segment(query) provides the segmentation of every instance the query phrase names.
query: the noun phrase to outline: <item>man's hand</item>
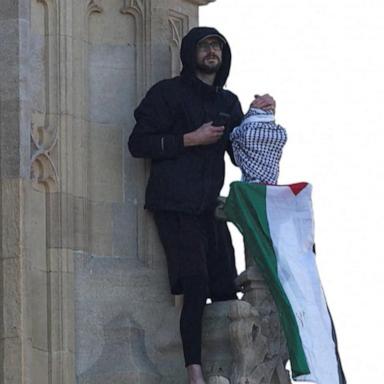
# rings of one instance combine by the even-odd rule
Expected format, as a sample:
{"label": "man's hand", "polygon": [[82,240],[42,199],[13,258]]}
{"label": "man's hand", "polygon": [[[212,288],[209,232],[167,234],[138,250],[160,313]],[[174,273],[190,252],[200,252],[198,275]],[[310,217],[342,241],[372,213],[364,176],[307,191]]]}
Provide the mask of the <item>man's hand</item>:
{"label": "man's hand", "polygon": [[264,94],[266,95],[258,96],[260,95],[255,95],[255,100],[251,103],[251,107],[256,108],[262,109],[268,111],[272,110],[274,112],[276,108],[276,103],[272,96],[268,95],[270,94]]}
{"label": "man's hand", "polygon": [[225,126],[212,126],[213,121],[210,122],[206,123],[194,131],[184,134],[183,138],[184,142],[184,146],[206,145],[213,144],[220,140],[224,132]]}

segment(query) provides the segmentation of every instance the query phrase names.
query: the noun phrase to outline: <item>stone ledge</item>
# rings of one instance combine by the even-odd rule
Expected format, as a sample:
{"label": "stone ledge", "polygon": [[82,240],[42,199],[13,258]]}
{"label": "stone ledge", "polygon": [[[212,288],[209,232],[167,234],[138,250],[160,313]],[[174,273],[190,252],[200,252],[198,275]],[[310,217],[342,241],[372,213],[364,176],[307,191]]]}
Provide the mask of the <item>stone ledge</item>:
{"label": "stone ledge", "polygon": [[186,0],[186,1],[196,5],[201,6],[206,5],[212,2],[217,1],[215,0]]}

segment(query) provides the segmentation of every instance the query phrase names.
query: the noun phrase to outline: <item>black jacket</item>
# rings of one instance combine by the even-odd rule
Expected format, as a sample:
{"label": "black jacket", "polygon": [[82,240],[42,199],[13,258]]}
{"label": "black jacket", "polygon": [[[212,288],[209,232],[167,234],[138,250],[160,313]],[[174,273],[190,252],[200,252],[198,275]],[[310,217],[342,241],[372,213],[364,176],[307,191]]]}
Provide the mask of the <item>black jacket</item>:
{"label": "black jacket", "polygon": [[[183,39],[181,49],[183,68],[181,75],[175,78],[161,81],[152,87],[135,111],[136,124],[129,139],[129,150],[133,156],[152,159],[150,175],[147,187],[145,207],[152,210],[170,210],[197,214],[215,207],[217,198],[224,181],[224,154],[226,149],[232,155],[229,143],[229,133],[235,126],[239,125],[243,114],[237,96],[223,88],[229,73],[231,58],[230,47],[225,43],[223,50],[222,66],[216,76],[214,86],[209,86],[198,79],[195,75],[196,42],[209,35],[220,35],[218,31],[212,28],[200,27],[191,30]],[[231,118],[220,141],[214,144],[188,147],[183,146],[183,134],[196,130],[204,123],[214,120],[220,111],[230,114]]]}

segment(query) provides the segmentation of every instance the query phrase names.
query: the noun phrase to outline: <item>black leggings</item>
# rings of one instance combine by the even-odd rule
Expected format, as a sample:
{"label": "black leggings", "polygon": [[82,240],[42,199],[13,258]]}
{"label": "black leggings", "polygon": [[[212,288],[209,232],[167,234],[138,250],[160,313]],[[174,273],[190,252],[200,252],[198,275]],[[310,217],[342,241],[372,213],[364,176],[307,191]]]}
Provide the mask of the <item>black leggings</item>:
{"label": "black leggings", "polygon": [[202,328],[202,318],[204,309],[208,295],[208,285],[205,279],[197,276],[195,277],[186,277],[182,279],[182,282],[184,294],[184,301],[180,319],[180,330],[183,348],[185,362],[185,366],[193,364],[197,364],[201,365],[201,350]]}

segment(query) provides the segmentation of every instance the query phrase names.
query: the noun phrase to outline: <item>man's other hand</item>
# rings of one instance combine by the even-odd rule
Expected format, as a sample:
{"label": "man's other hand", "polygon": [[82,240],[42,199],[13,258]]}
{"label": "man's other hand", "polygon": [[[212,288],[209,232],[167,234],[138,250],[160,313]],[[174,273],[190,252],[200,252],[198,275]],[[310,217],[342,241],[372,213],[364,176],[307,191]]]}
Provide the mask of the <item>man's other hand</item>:
{"label": "man's other hand", "polygon": [[194,131],[184,134],[183,138],[184,142],[184,146],[206,145],[213,144],[220,140],[224,132],[225,126],[212,126],[213,121],[210,122],[206,123]]}

